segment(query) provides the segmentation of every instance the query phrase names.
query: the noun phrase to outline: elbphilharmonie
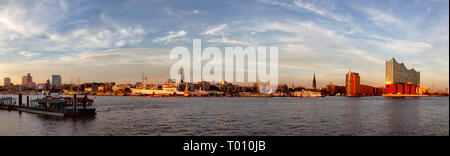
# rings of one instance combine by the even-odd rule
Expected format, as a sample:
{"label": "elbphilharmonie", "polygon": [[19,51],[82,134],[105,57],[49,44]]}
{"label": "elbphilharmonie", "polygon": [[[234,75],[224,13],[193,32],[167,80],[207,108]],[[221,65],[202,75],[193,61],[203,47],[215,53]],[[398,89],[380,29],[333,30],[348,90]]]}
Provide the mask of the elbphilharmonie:
{"label": "elbphilharmonie", "polygon": [[392,60],[386,61],[386,71],[385,76],[386,94],[416,94],[418,89],[420,85],[420,72],[412,68],[413,69],[407,69],[406,66],[402,63],[398,63],[394,58],[390,59]]}

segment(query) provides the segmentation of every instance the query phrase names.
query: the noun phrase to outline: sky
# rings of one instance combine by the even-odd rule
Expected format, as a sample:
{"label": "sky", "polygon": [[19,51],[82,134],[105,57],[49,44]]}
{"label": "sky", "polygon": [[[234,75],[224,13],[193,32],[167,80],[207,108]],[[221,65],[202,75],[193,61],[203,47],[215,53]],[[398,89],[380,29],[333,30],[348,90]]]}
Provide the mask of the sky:
{"label": "sky", "polygon": [[246,1],[234,0],[118,0],[113,1],[101,0],[0,0],[0,77],[11,77],[13,83],[20,84],[22,76],[31,73],[35,82],[42,83],[51,78],[52,73],[62,75],[64,83],[76,82],[79,78],[81,82],[103,82],[134,83],[141,80],[141,73],[145,72],[151,82],[162,82],[168,80],[170,67],[176,61],[169,59],[171,49],[179,46],[192,47],[192,40],[196,38],[201,39],[203,48],[214,46],[224,49],[229,46],[256,47],[279,47],[279,84],[310,86],[315,72],[319,88],[331,83],[344,86],[345,75],[350,69],[361,74],[361,84],[380,86],[384,85],[385,62],[393,57],[398,61],[421,72],[421,86],[430,86],[434,83],[437,89],[449,88],[449,0],[366,0],[362,1],[348,0],[253,0]]}

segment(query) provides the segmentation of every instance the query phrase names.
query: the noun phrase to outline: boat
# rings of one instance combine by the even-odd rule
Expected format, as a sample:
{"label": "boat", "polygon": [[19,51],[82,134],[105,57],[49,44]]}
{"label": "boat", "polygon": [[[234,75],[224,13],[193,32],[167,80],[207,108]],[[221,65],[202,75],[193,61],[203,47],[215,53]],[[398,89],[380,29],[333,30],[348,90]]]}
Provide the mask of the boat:
{"label": "boat", "polygon": [[161,89],[134,89],[134,88],[130,90],[132,90],[132,94],[136,95],[149,96],[153,97],[166,96],[184,96],[185,94],[185,92],[183,91],[178,91],[177,88],[164,88],[160,90]]}
{"label": "boat", "polygon": [[322,93],[317,91],[306,90],[302,90],[304,91],[299,91],[294,93],[294,96],[296,97],[311,98],[315,98],[324,97],[326,96]]}

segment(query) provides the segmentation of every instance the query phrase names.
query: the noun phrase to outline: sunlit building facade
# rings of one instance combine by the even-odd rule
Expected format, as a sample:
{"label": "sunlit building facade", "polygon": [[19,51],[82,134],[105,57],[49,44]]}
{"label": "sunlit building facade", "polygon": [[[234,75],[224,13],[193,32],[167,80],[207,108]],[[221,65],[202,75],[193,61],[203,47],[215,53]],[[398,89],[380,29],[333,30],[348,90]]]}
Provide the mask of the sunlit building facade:
{"label": "sunlit building facade", "polygon": [[4,87],[9,87],[11,84],[11,78],[7,77],[5,78],[4,79]]}
{"label": "sunlit building facade", "polygon": [[390,59],[392,60],[386,61],[385,81],[386,89],[386,93],[389,94],[416,94],[418,89],[420,85],[420,72],[419,72],[414,69],[407,69],[406,66],[402,63],[398,63],[394,58]]}
{"label": "sunlit building facade", "polygon": [[360,77],[358,73],[348,72],[346,75],[346,96],[360,96],[361,94]]}

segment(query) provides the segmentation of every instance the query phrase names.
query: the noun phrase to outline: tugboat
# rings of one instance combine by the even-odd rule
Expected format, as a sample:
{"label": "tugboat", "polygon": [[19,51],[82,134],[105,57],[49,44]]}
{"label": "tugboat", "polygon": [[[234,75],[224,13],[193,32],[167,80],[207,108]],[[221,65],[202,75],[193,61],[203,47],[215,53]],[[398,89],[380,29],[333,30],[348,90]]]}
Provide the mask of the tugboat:
{"label": "tugboat", "polygon": [[55,91],[50,91],[48,95],[43,98],[39,99],[32,100],[25,106],[20,105],[16,109],[17,111],[26,112],[45,115],[60,117],[91,117],[96,115],[96,109],[93,105],[94,100],[88,98],[86,94],[82,97],[78,98],[76,94],[74,97],[66,97],[60,96],[59,92]]}

